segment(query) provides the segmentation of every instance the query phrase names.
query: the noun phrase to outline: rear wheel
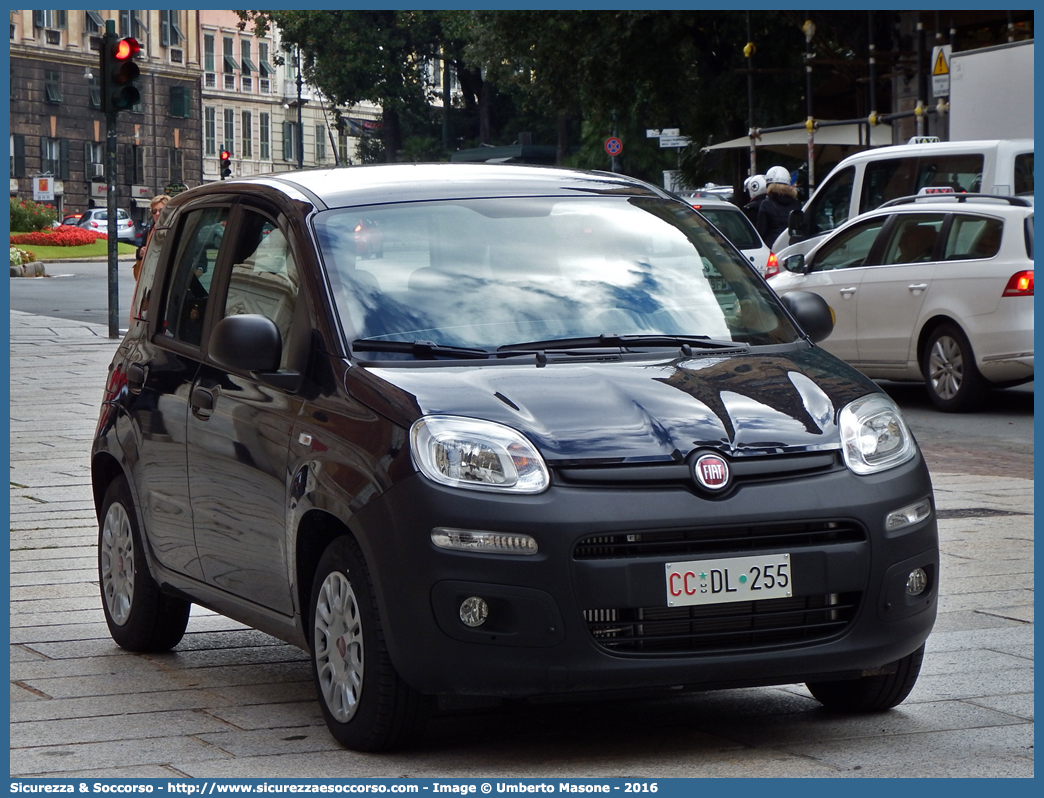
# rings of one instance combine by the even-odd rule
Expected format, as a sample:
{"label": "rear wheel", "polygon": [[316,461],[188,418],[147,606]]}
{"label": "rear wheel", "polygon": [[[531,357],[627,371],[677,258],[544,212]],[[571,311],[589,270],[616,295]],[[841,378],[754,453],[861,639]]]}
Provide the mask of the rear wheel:
{"label": "rear wheel", "polygon": [[98,567],[104,615],[113,640],[124,649],[141,652],[170,650],[180,642],[186,629],[191,606],[190,602],[164,595],[150,573],[144,555],[134,507],[126,480],[121,476],[110,485],[103,500],[98,548]]}
{"label": "rear wheel", "polygon": [[924,644],[915,651],[899,660],[893,673],[861,677],[855,679],[806,683],[806,687],[819,702],[829,709],[842,712],[881,712],[896,706],[906,699],[913,688],[919,675],[925,649]]}
{"label": "rear wheel", "polygon": [[343,537],[332,542],[321,557],[313,583],[311,604],[312,668],[319,701],[330,732],[346,748],[362,751],[375,751],[401,747],[413,741],[424,728],[431,700],[409,687],[397,674],[390,660],[371,580],[358,545],[352,538]]}
{"label": "rear wheel", "polygon": [[935,407],[948,412],[960,412],[974,409],[982,404],[989,392],[989,384],[978,370],[970,343],[962,331],[955,325],[947,323],[936,328],[927,341],[922,359],[922,369],[929,395]]}

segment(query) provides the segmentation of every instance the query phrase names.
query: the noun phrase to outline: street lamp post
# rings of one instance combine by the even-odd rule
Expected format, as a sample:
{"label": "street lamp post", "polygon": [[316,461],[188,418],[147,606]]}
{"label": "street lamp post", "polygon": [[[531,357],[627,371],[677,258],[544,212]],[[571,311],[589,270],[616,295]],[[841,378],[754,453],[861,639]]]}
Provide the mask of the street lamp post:
{"label": "street lamp post", "polygon": [[303,168],[304,163],[303,142],[303,108],[302,87],[303,81],[301,71],[300,48],[296,47],[296,65],[297,109],[298,113],[297,126],[297,160],[299,169]]}

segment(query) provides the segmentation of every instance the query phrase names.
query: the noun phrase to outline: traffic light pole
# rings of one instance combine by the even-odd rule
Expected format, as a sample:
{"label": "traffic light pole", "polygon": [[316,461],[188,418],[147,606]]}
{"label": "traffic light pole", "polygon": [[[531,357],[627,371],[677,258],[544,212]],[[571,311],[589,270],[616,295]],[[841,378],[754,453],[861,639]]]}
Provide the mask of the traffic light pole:
{"label": "traffic light pole", "polygon": [[[107,266],[108,310],[108,335],[112,340],[119,337],[118,235],[117,228],[117,117],[115,112],[110,111],[105,114],[106,126],[106,161],[105,165],[107,221]],[[115,20],[107,20],[107,28],[101,46],[108,49],[116,39]]]}

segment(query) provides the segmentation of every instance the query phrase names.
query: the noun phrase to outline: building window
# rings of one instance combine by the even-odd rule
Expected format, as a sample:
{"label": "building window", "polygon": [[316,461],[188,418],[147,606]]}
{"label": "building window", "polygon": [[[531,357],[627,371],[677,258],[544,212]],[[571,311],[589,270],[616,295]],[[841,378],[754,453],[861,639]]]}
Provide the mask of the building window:
{"label": "building window", "polygon": [[349,163],[348,154],[348,137],[344,131],[339,131],[338,136],[338,160],[341,165],[345,165]]}
{"label": "building window", "polygon": [[99,109],[101,107],[100,88],[100,80],[98,76],[92,73],[92,77],[88,80],[89,102],[89,108]]}
{"label": "building window", "polygon": [[214,107],[206,107],[204,110],[204,118],[205,122],[204,127],[205,151],[206,155],[211,156],[216,155],[216,111]]}
{"label": "building window", "polygon": [[242,144],[241,157],[253,157],[252,150],[252,115],[250,111],[243,111],[241,119],[242,127]]}
{"label": "building window", "polygon": [[223,77],[224,77],[224,81],[223,85],[224,89],[230,91],[234,91],[236,86],[236,78],[234,74],[230,73],[226,73]]}
{"label": "building window", "polygon": [[185,40],[185,37],[178,25],[178,19],[180,12],[176,10],[170,10],[168,11],[160,11],[160,31],[161,45],[175,47]]}
{"label": "building window", "polygon": [[265,160],[270,159],[270,115],[267,113],[259,113],[259,130],[260,152],[260,159]]}
{"label": "building window", "polygon": [[33,11],[33,24],[35,28],[56,29],[65,29],[67,16],[67,12],[63,10],[47,10],[45,11]]}
{"label": "building window", "polygon": [[192,93],[190,88],[182,86],[173,86],[170,90],[170,110],[169,115],[173,117],[184,118],[191,118],[191,107]]}
{"label": "building window", "polygon": [[86,141],[84,144],[84,166],[85,178],[88,182],[94,179],[104,178],[104,164],[105,156],[103,144]]}
{"label": "building window", "polygon": [[295,161],[295,134],[296,128],[293,122],[288,121],[284,121],[282,126],[283,128],[283,160],[288,161]]}
{"label": "building window", "polygon": [[227,75],[239,69],[239,66],[234,57],[234,41],[232,37],[224,37],[223,42],[224,51],[223,60],[223,70]]}
{"label": "building window", "polygon": [[324,162],[326,158],[326,130],[325,125],[320,124],[315,126],[315,147],[316,163],[320,164]]}
{"label": "building window", "polygon": [[240,38],[241,50],[242,74],[246,75],[259,71],[251,59],[251,43],[248,39]]}
{"label": "building window", "polygon": [[11,134],[11,153],[10,176],[17,178],[26,176],[25,157],[25,139],[24,135],[16,134]]}
{"label": "building window", "polygon": [[141,145],[131,145],[129,172],[132,185],[133,184],[141,185],[145,183],[145,176],[144,161],[145,147]]}
{"label": "building window", "polygon": [[171,149],[169,152],[169,182],[174,183],[183,183],[183,164],[182,151],[178,149]]}
{"label": "building window", "polygon": [[45,90],[46,102],[54,104],[61,104],[63,100],[60,85],[60,72],[47,70],[45,73]]}
{"label": "building window", "polygon": [[98,12],[89,10],[85,12],[85,21],[84,28],[87,33],[96,33],[103,32],[105,28],[105,22]]}
{"label": "building window", "polygon": [[60,139],[41,138],[40,142],[41,162],[41,173],[48,174],[60,179],[68,179],[69,174],[68,169],[69,156],[67,139]]}
{"label": "building window", "polygon": [[224,114],[224,140],[223,149],[229,152],[230,154],[234,152],[234,144],[235,134],[234,130],[235,112],[233,109],[225,109]]}
{"label": "building window", "polygon": [[147,40],[148,28],[141,16],[140,12],[129,10],[121,10],[119,13],[119,36],[124,37],[130,36],[137,39],[144,50]]}
{"label": "building window", "polygon": [[259,66],[262,77],[267,77],[275,74],[275,71],[270,62],[269,57],[269,43],[265,42],[258,42],[258,48]]}
{"label": "building window", "polygon": [[208,73],[215,73],[215,38],[213,34],[204,34],[204,71]]}

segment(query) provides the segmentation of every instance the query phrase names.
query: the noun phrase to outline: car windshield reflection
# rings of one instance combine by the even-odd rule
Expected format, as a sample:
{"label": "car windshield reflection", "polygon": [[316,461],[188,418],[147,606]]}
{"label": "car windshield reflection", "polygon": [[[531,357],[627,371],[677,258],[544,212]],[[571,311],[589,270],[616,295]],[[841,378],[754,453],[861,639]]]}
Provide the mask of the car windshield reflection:
{"label": "car windshield reflection", "polygon": [[441,346],[489,349],[525,342],[605,336],[697,336],[755,345],[795,341],[798,335],[766,288],[720,234],[685,206],[670,201],[633,198],[584,197],[500,199],[415,203],[366,208],[367,223],[381,234],[380,249],[358,237],[359,209],[330,210],[317,216],[314,225],[347,340],[430,342]]}

